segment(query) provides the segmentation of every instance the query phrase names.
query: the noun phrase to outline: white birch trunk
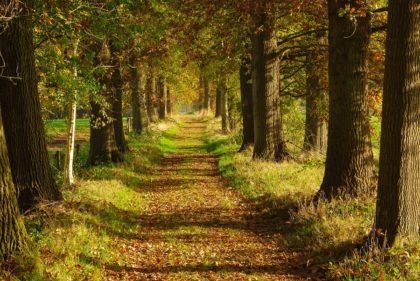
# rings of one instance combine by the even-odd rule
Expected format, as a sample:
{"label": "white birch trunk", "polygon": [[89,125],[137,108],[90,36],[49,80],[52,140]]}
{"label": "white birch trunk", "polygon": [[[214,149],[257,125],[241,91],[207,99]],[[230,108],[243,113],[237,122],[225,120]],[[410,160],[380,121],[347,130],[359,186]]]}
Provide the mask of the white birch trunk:
{"label": "white birch trunk", "polygon": [[[77,106],[76,97],[77,93],[76,92],[69,106],[68,117],[67,143],[65,160],[64,167],[64,186],[71,187],[74,183],[73,163],[74,161],[75,139],[76,129],[77,110]],[[74,51],[74,55],[77,56],[78,51],[79,39],[77,39],[75,45]],[[74,67],[74,76],[76,77],[78,76],[76,67]]]}

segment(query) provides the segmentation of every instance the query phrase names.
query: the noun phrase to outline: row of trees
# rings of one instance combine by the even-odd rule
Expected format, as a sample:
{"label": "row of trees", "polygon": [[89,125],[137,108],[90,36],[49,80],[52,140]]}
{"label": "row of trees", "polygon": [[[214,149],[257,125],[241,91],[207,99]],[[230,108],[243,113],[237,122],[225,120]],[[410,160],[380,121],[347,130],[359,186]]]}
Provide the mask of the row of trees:
{"label": "row of trees", "polygon": [[[253,159],[283,161],[289,157],[282,119],[285,102],[305,97],[306,113],[305,152],[327,152],[325,175],[319,194],[329,199],[343,195],[357,196],[372,192],[377,185],[370,137],[369,114],[371,95],[367,91],[368,80],[377,89],[381,88],[381,64],[368,66],[368,61],[381,61],[381,33],[373,33],[383,30],[383,9],[372,10],[365,1],[328,1],[328,7],[321,1],[218,1],[144,1],[71,1],[51,0],[42,2],[9,0],[1,2],[0,63],[0,104],[2,117],[0,138],[1,206],[1,254],[6,255],[21,247],[25,240],[25,229],[18,211],[31,209],[41,200],[61,200],[61,194],[52,176],[46,146],[42,115],[45,106],[66,112],[69,122],[66,156],[65,185],[73,184],[72,164],[77,110],[82,108],[90,112],[91,126],[89,164],[95,165],[106,162],[121,162],[127,149],[122,122],[125,103],[131,108],[134,131],[140,133],[172,111],[174,98],[185,104],[195,98],[189,88],[197,88],[199,109],[206,115],[214,108],[217,116],[221,116],[223,131],[228,132],[241,118],[243,126],[243,149],[253,146]],[[418,238],[419,232],[419,145],[419,28],[418,1],[409,0],[400,2],[390,1],[387,31],[386,62],[377,217],[375,227],[386,234],[391,245],[397,236]],[[240,97],[231,94],[240,90]],[[328,137],[325,129],[328,121]]]}
{"label": "row of trees", "polygon": [[[301,14],[292,16],[304,22],[310,21],[312,25],[306,25],[307,30],[279,35],[285,22],[292,23],[287,18],[296,6],[288,1],[265,1],[261,3],[253,3],[232,5],[226,4],[225,8],[243,16],[239,17],[246,20],[238,26],[247,29],[241,33],[243,42],[250,42],[234,54],[238,57],[240,73],[243,126],[243,143],[241,150],[253,144],[253,158],[274,161],[282,161],[288,158],[287,141],[284,136],[282,118],[282,96],[289,92],[281,87],[290,78],[297,80],[300,70],[306,74],[306,92],[293,95],[306,98],[306,121],[304,151],[326,152],[325,175],[316,198],[355,197],[373,194],[378,186],[377,210],[373,233],[385,238],[391,246],[399,237],[415,239],[419,237],[419,198],[418,189],[420,172],[419,95],[419,27],[419,3],[415,1],[390,1],[389,8],[372,9],[366,1],[344,1],[328,1],[328,7],[315,5],[310,8],[299,7]],[[382,81],[377,73],[384,68],[380,65],[368,66],[368,61],[376,61],[370,56],[378,56],[376,46],[383,36],[374,33],[387,30],[385,72],[383,92],[384,101],[383,105],[379,181],[375,171],[369,118],[371,109],[367,82],[378,81],[376,88],[381,88]],[[226,131],[226,118],[223,114],[226,101],[221,98],[222,106],[216,101],[216,111],[222,113],[222,128]],[[288,66],[304,58],[302,69],[295,72],[288,70]],[[382,14],[388,10],[389,16],[388,23],[384,24]],[[323,66],[323,59],[328,60],[328,65]],[[325,126],[328,121],[328,137]],[[323,22],[322,18],[328,18],[328,22]],[[328,97],[324,94],[328,89]]]}
{"label": "row of trees", "polygon": [[[151,17],[161,13],[150,5],[135,5],[129,1],[118,3],[109,3],[78,1],[48,1],[42,2],[9,0],[0,3],[1,30],[0,35],[0,93],[1,116],[0,121],[0,148],[1,203],[0,256],[6,256],[23,247],[27,240],[25,228],[20,213],[33,210],[39,202],[47,200],[62,200],[61,192],[54,179],[48,156],[42,112],[45,104],[54,103],[68,116],[68,133],[64,176],[66,187],[73,184],[73,164],[77,110],[86,107],[90,113],[90,147],[87,165],[94,165],[123,161],[123,154],[128,150],[123,128],[123,89],[128,84],[131,97],[134,130],[137,134],[147,129],[150,123],[164,118],[171,112],[172,102],[169,87],[170,75],[164,72],[159,60],[163,59],[168,50],[168,38],[162,39],[155,29],[142,30],[148,37],[151,33],[159,38],[148,38],[147,42],[139,36],[139,29],[144,26],[138,16]],[[167,32],[160,21],[161,32]]]}

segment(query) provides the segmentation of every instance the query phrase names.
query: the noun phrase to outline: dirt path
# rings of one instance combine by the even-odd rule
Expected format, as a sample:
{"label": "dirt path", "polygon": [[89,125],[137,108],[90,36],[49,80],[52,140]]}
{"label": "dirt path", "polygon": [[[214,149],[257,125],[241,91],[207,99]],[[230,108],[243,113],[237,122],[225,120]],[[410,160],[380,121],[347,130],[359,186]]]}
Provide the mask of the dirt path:
{"label": "dirt path", "polygon": [[163,162],[159,171],[152,175],[147,188],[140,187],[139,193],[147,204],[145,211],[139,216],[140,234],[120,240],[117,245],[128,255],[125,265],[107,265],[108,280],[304,280],[304,277],[291,274],[290,265],[294,258],[290,253],[282,252],[270,238],[269,234],[259,231],[259,226],[270,222],[255,221],[255,217],[244,199],[234,191],[228,188],[228,183],[217,174],[217,158],[206,151],[203,139],[206,124],[198,120],[190,119],[184,121],[184,125],[173,139],[177,147],[177,152],[166,157]]}

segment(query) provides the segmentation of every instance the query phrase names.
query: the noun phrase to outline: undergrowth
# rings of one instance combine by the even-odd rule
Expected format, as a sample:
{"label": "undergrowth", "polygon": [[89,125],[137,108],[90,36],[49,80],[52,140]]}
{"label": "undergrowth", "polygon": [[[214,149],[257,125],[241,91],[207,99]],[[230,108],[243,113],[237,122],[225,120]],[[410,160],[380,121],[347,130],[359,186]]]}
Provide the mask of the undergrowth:
{"label": "undergrowth", "polygon": [[[281,163],[276,163],[264,161],[252,161],[252,149],[238,153],[241,143],[240,134],[222,135],[219,126],[219,120],[213,120],[208,127],[206,139],[207,146],[209,151],[219,156],[219,172],[230,180],[231,184],[258,206],[259,211],[284,218],[282,222],[286,229],[277,244],[284,249],[312,252],[313,258],[311,262],[319,265],[325,271],[328,278],[335,280],[419,280],[420,274],[420,261],[419,257],[420,243],[406,245],[402,248],[396,248],[389,250],[383,250],[374,243],[366,244],[374,218],[375,198],[369,197],[353,199],[343,198],[334,200],[330,202],[314,202],[312,198],[322,182],[324,167],[324,161],[323,157],[311,155],[302,155],[296,148],[292,148],[292,160]],[[378,149],[378,141],[374,139],[374,150]],[[373,125],[377,125],[379,120],[373,120]]]}

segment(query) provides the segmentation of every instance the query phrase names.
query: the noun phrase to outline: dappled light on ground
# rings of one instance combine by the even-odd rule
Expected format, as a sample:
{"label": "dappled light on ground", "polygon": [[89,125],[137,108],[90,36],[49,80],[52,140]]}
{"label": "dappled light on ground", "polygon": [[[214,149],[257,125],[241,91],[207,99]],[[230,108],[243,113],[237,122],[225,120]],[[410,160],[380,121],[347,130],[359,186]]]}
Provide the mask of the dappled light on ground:
{"label": "dappled light on ground", "polygon": [[[176,147],[176,152],[165,156],[158,171],[153,171],[147,181],[140,182],[135,190],[145,203],[145,208],[136,218],[140,228],[139,233],[133,237],[122,237],[116,241],[115,245],[127,258],[127,262],[120,264],[106,264],[107,280],[301,280],[306,279],[308,272],[296,270],[296,259],[301,258],[299,253],[285,252],[277,246],[274,239],[270,239],[273,231],[266,231],[268,221],[260,221],[265,218],[254,214],[249,202],[230,188],[228,182],[220,177],[217,172],[217,157],[207,153],[203,139],[207,123],[197,120],[185,120],[179,132],[169,137]],[[259,227],[265,225],[264,229]]]}

